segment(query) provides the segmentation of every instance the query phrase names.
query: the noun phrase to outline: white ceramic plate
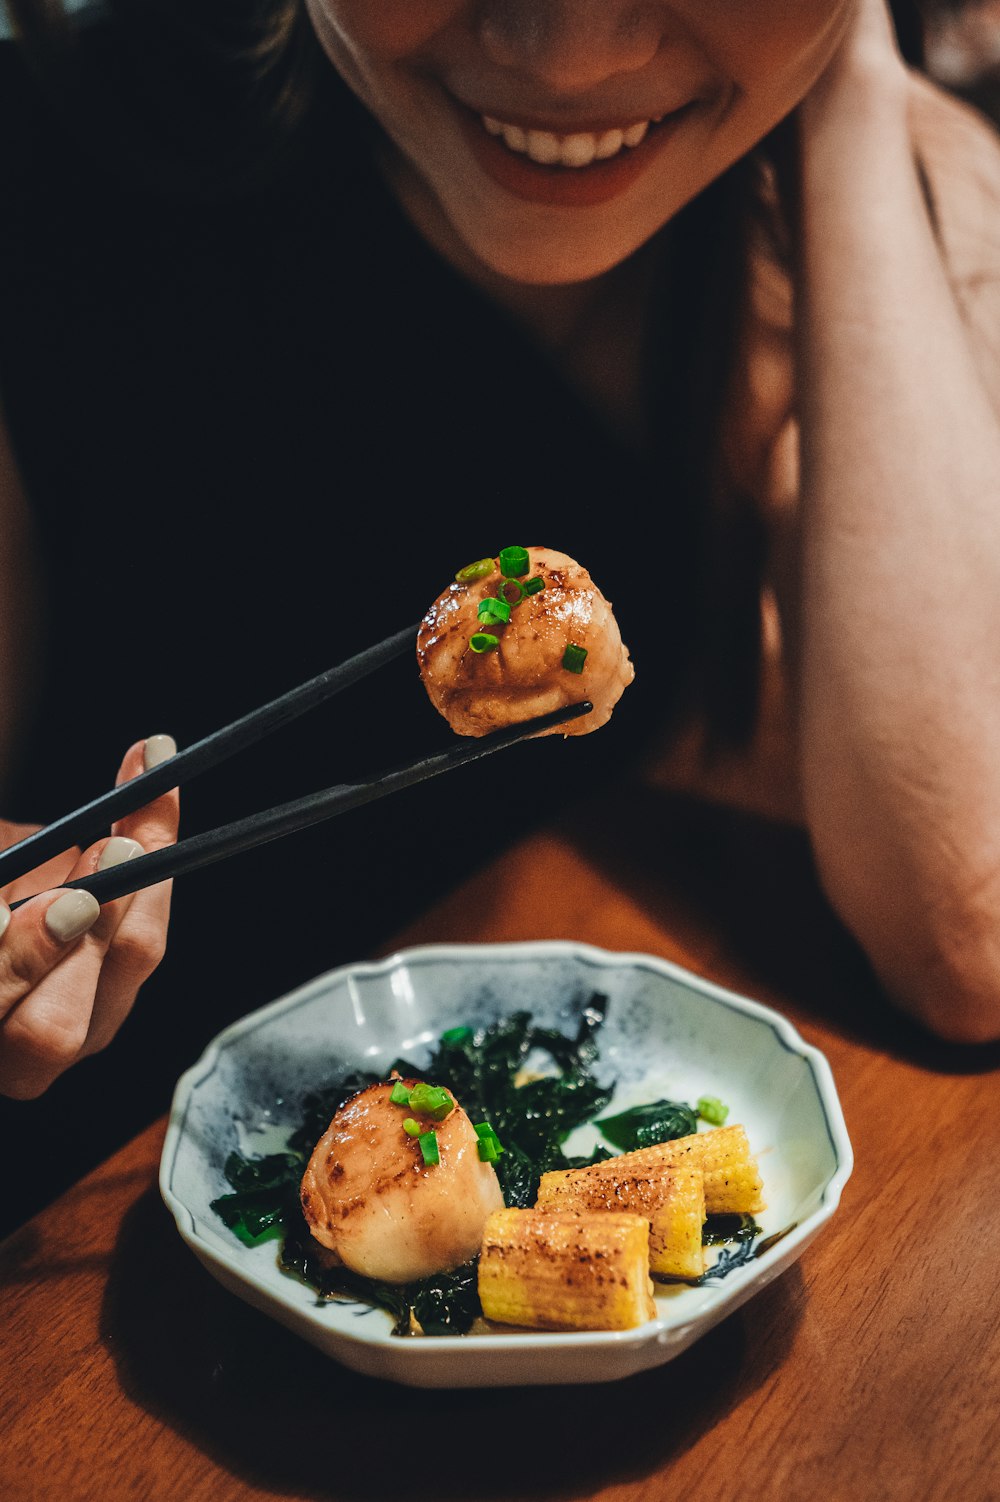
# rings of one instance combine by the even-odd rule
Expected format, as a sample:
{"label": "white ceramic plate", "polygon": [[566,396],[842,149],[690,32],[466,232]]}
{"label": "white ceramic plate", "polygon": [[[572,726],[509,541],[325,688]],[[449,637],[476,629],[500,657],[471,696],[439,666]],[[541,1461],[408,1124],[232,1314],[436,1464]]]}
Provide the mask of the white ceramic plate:
{"label": "white ceramic plate", "polygon": [[[336,970],[227,1028],[178,1082],[161,1163],[160,1188],[184,1239],[219,1282],[349,1367],[406,1384],[438,1387],[595,1382],[616,1379],[671,1359],[791,1264],[832,1215],[853,1165],[852,1153],[829,1065],[779,1014],[650,955],[609,952],[562,941],[502,945],[434,946]],[[768,1207],[758,1218],[766,1237],[793,1226],[779,1241],[717,1283],[659,1288],[656,1319],[630,1332],[513,1333],[399,1339],[392,1335],[389,1315],[351,1303],[326,1302],[277,1267],[275,1241],[248,1249],[210,1210],[210,1201],[228,1191],[222,1165],[234,1147],[250,1155],[277,1150],[293,1127],[302,1095],[356,1066],[381,1072],[400,1054],[420,1064],[445,1028],[491,1021],[510,1010],[529,1009],[539,1023],[575,1029],[575,1006],[597,990],[610,998],[600,1038],[599,1076],[617,1082],[611,1111],[662,1097],[693,1102],[702,1095],[716,1095],[730,1106],[729,1123],[743,1122],[760,1164]],[[587,1151],[598,1135],[586,1127],[570,1139],[570,1151]]]}

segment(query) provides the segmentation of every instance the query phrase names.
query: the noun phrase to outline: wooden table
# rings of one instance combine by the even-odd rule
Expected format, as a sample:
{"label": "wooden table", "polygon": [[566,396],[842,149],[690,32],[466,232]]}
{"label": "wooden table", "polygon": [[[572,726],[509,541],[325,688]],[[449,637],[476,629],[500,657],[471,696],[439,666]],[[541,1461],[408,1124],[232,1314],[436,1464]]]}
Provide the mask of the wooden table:
{"label": "wooden table", "polygon": [[999,1050],[951,1048],[927,1039],[888,1010],[860,959],[821,903],[802,838],[791,831],[631,789],[525,843],[501,896],[488,874],[456,892],[397,942],[564,937],[663,955],[781,1009],[830,1059],[858,1160],[838,1214],[793,1268],[671,1364],[619,1383],[587,1388],[447,1392],[406,1390],[352,1375],[222,1290],[182,1245],[154,1185],[165,1124],[158,1122],[0,1247],[0,1495],[8,1502],[89,1502],[313,1498],[469,1502],[475,1499],[588,1498],[728,1502],[728,1498],[987,1502],[1000,1498],[1000,1212],[996,1166]]}

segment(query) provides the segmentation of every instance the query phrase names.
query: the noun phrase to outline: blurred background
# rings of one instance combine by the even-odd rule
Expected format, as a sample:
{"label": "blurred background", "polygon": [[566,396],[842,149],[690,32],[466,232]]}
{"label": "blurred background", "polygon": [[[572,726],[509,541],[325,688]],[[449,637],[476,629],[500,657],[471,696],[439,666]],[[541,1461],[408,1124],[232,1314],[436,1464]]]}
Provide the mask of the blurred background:
{"label": "blurred background", "polygon": [[1000,0],[955,0],[947,6],[929,8],[926,37],[928,71],[941,83],[976,106],[1000,125]]}

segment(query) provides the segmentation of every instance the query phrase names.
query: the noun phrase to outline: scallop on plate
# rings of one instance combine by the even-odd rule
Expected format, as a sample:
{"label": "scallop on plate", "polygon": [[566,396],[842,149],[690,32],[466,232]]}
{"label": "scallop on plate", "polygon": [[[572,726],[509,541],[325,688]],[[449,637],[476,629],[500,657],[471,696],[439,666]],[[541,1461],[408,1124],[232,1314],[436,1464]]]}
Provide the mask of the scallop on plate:
{"label": "scallop on plate", "polygon": [[[776,1012],[655,957],[555,941],[511,944],[427,946],[335,970],[234,1024],[218,1036],[177,1085],[161,1163],[160,1190],[189,1248],[225,1287],[352,1369],[403,1384],[440,1387],[599,1382],[621,1378],[672,1359],[787,1268],[833,1215],[853,1166],[852,1151],[828,1061]],[[653,1101],[721,1100],[745,1130],[763,1179],[766,1208],[754,1217],[761,1230],[752,1251],[725,1274],[690,1283],[655,1283],[655,1316],[631,1329],[551,1332],[477,1323],[468,1335],[395,1334],[391,1314],[354,1296],[318,1299],[315,1289],[279,1266],[280,1240],[245,1245],[211,1207],[232,1189],[224,1171],[232,1152],[251,1159],[283,1151],[301,1119],[303,1098],[355,1069],[386,1078],[398,1057],[425,1066],[443,1033],[487,1027],[515,1013],[529,1012],[537,1028],[575,1035],[581,1013],[596,995],[605,999],[592,1073],[613,1092],[598,1118]],[[602,1141],[600,1127],[585,1123],[563,1145],[568,1154],[587,1155]]]}

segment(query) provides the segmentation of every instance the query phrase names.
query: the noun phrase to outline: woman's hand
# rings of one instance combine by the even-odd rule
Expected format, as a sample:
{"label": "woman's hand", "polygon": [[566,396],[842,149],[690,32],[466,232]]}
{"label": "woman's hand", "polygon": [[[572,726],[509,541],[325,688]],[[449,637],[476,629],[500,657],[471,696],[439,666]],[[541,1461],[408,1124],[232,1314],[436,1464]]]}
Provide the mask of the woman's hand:
{"label": "woman's hand", "polygon": [[901,100],[906,94],[907,70],[897,46],[894,26],[885,0],[858,0],[849,14],[841,40],[829,63],[801,107],[800,114],[806,131],[819,123],[829,113],[852,108],[857,91],[875,87],[884,97],[889,91]]}
{"label": "woman's hand", "polygon": [[[167,882],[101,906],[86,892],[57,890],[61,884],[176,841],[180,800],[175,789],[113,826],[112,835],[82,852],[71,852],[54,859],[3,889],[0,905],[0,1093],[22,1100],[39,1095],[74,1062],[106,1046],[128,1014],[139,988],[161,959],[166,940],[171,884]],[[172,738],[158,735],[129,748],[116,780],[124,782],[175,753]],[[4,848],[32,832],[29,827],[0,822],[0,843]],[[41,894],[12,914],[6,904],[35,893]]]}

